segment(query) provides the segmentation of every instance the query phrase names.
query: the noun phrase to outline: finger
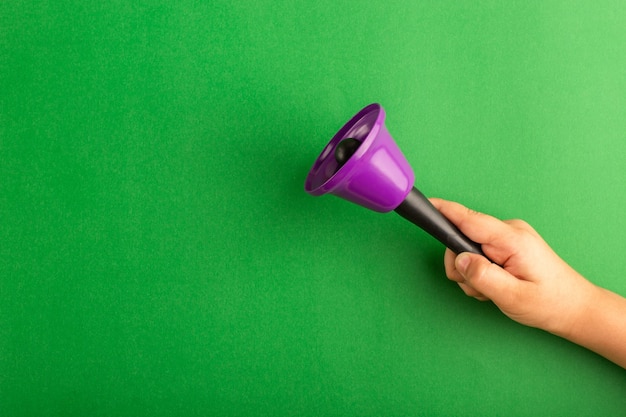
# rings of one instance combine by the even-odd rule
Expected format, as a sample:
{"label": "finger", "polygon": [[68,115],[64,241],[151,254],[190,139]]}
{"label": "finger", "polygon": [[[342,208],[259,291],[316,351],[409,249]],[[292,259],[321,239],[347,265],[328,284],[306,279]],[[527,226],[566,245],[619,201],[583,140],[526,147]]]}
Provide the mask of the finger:
{"label": "finger", "polygon": [[455,264],[455,260],[457,255],[449,249],[446,249],[444,256],[444,266],[447,277],[451,280],[457,282],[463,282],[464,280],[463,276],[459,272],[456,268]]}
{"label": "finger", "polygon": [[465,234],[471,239],[481,244],[489,244],[505,236],[509,235],[513,232],[513,228],[504,222],[492,216],[474,211],[458,203],[436,198],[431,198],[430,201],[440,212],[460,229]]}
{"label": "finger", "polygon": [[457,283],[462,290],[463,290],[466,295],[477,299],[483,301],[487,300],[487,297],[486,297],[481,293],[467,284],[462,282]]}
{"label": "finger", "polygon": [[[501,307],[512,306],[515,302],[523,288],[525,281],[520,280],[515,277],[497,265],[490,262],[484,257],[475,254],[463,253],[456,258],[456,263],[457,269],[465,278],[465,285],[469,286],[482,295],[492,300]],[[464,270],[463,264],[469,259],[469,262]]]}

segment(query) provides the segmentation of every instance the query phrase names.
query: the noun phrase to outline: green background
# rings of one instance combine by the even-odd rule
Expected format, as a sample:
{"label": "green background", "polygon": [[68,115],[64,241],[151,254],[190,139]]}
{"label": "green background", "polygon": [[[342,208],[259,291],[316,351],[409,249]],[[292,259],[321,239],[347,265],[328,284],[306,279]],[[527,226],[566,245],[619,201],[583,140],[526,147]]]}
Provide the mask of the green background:
{"label": "green background", "polygon": [[427,195],[448,198],[502,218],[522,218],[530,222],[569,263],[594,282],[626,296],[624,252],[626,227],[626,3],[622,1],[329,1],[1,1],[0,5],[0,416],[319,415],[568,415],[622,416],[626,408],[626,370],[552,335],[508,321],[493,305],[468,298],[444,276],[441,245],[395,214],[378,214],[333,197],[312,198],[303,191],[305,176],[317,155],[339,127],[368,102],[381,102],[387,113],[387,127],[415,170],[417,186]]}

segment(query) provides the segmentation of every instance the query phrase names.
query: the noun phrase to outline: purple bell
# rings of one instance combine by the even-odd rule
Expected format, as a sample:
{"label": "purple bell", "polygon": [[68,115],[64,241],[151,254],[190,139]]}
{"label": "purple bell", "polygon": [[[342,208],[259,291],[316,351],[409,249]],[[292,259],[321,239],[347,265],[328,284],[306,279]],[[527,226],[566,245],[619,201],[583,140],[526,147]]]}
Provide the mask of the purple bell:
{"label": "purple bell", "polygon": [[312,195],[319,196],[328,193],[332,194],[377,212],[388,212],[393,210],[426,231],[456,253],[467,252],[477,253],[484,256],[480,245],[469,239],[444,217],[414,185],[414,173],[404,156],[385,127],[385,112],[379,104],[370,104],[360,111],[337,132],[318,157],[306,178],[305,190]]}

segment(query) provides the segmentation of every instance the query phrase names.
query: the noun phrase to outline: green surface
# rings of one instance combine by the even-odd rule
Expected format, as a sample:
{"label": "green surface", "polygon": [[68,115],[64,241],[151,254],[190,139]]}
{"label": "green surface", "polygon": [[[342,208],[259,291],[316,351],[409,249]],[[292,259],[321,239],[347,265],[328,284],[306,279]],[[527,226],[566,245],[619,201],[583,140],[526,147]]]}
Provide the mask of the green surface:
{"label": "green surface", "polygon": [[321,149],[340,126],[366,103],[381,102],[387,112],[387,126],[415,170],[418,187],[427,195],[445,197],[503,218],[527,219],[566,260],[593,281],[626,296],[624,252],[626,229],[626,5],[623,1],[321,1],[313,2],[141,1],[9,1],[0,2],[0,416],[342,415],[618,416],[626,410],[626,370],[557,337],[510,322],[492,305],[468,298],[444,276],[441,245],[395,214],[380,215],[333,197],[312,198],[302,191],[306,174]]}

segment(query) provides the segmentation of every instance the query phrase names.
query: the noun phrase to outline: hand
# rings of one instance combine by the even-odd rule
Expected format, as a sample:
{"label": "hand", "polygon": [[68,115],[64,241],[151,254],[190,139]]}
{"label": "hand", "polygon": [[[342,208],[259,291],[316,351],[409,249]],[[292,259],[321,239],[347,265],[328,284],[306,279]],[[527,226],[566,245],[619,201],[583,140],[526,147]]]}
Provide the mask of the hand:
{"label": "hand", "polygon": [[536,327],[567,337],[578,322],[595,291],[596,287],[580,275],[560,258],[530,225],[520,220],[502,221],[488,215],[473,211],[459,204],[439,199],[430,199],[434,206],[471,239],[482,245],[483,252],[497,264],[493,264],[480,255],[465,253],[458,255],[447,249],[444,258],[447,277],[457,282],[466,294],[481,300],[491,300],[510,318],[525,325]]}
{"label": "hand", "polygon": [[430,199],[434,206],[472,240],[482,245],[483,253],[498,264],[492,263],[483,256],[469,253],[455,254],[447,249],[444,258],[445,269],[448,277],[459,284],[466,294],[481,300],[492,300],[507,316],[523,324],[543,329],[583,346],[626,368],[626,298],[592,284],[565,263],[547,244],[531,226],[520,220],[502,221],[490,216],[470,210],[460,204],[438,199]]}

